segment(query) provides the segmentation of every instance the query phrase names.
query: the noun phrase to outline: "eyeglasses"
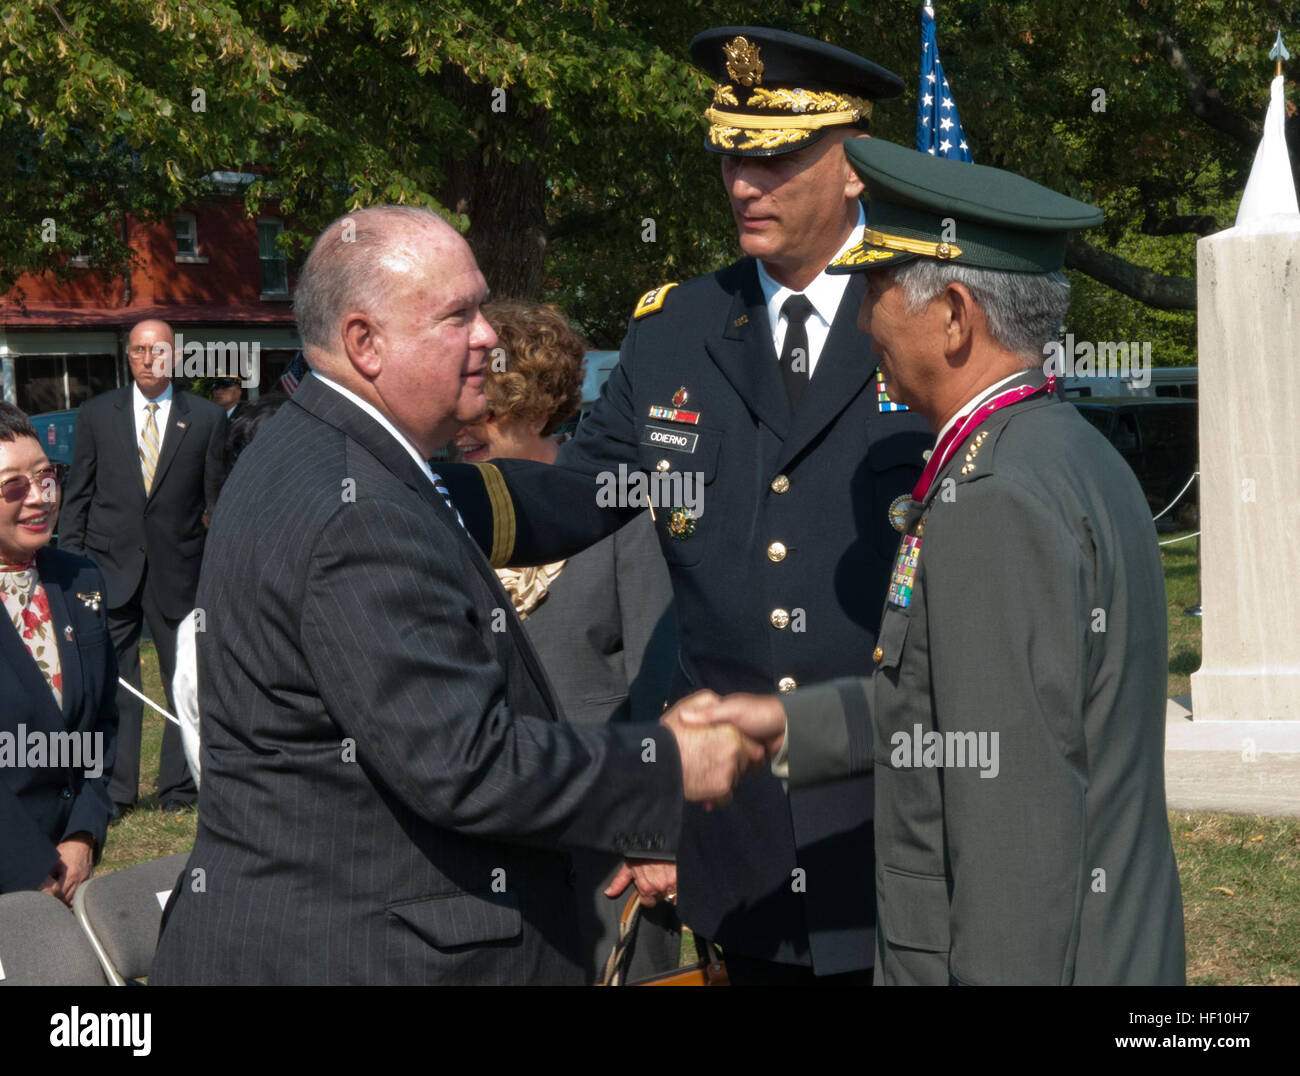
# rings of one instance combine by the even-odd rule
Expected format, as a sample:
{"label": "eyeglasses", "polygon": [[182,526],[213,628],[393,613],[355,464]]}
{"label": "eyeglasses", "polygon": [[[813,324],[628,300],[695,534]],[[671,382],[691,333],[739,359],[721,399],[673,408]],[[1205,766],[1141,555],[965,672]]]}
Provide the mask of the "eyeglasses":
{"label": "eyeglasses", "polygon": [[57,496],[56,491],[64,482],[68,469],[66,464],[58,463],[49,465],[30,475],[16,475],[0,483],[0,497],[7,503],[13,503],[25,500],[33,483],[38,485],[42,493],[42,500],[48,503],[53,503]]}

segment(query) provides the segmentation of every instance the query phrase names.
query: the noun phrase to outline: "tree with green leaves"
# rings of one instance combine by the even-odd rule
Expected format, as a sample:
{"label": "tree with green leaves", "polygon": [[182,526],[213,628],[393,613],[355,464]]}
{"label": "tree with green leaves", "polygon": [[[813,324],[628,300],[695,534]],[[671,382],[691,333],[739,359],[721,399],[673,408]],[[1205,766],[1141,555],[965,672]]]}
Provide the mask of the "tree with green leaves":
{"label": "tree with green leaves", "polygon": [[[912,144],[919,45],[918,6],[901,0],[730,4],[636,0],[366,0],[208,0],[43,0],[0,11],[0,199],[0,289],[25,272],[69,273],[68,256],[91,249],[102,272],[122,272],[131,254],[123,240],[124,214],[156,219],[214,196],[213,171],[242,171],[259,177],[243,193],[250,215],[272,200],[289,223],[283,241],[294,258],[327,220],[362,205],[397,201],[434,208],[464,229],[496,294],[555,298],[601,346],[616,344],[632,301],[643,289],[713,269],[735,258],[734,234],[715,159],[701,148],[707,83],[687,58],[690,37],[710,25],[731,22],[777,26],[845,45],[904,75],[908,92],[876,109],[873,134]],[[1261,0],[941,0],[937,4],[941,52],[977,162],[1008,168],[1104,207],[1108,224],[1071,244],[1069,261],[1079,285],[1071,325],[1098,338],[1156,338],[1167,358],[1185,361],[1194,354],[1194,256],[1195,238],[1229,225],[1253,155],[1273,69],[1266,52],[1278,27],[1300,34],[1297,8]],[[1288,125],[1295,161],[1300,135],[1294,114]]]}

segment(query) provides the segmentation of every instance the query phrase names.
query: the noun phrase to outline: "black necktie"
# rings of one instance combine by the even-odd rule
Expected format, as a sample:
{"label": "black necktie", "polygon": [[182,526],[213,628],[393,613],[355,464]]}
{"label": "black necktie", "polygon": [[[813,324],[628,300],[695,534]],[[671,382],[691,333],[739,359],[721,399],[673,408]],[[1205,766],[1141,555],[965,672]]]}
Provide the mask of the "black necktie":
{"label": "black necktie", "polygon": [[810,360],[806,320],[814,307],[803,294],[795,294],[787,298],[780,311],[787,321],[787,326],[780,361],[782,375],[792,409],[797,409],[808,381]]}

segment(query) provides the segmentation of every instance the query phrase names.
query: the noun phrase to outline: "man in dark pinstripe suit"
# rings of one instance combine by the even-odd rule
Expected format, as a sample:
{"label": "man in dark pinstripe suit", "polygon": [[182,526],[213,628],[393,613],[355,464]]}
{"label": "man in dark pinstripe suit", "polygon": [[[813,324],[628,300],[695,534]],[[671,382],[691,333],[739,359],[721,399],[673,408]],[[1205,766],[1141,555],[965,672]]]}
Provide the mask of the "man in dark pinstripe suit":
{"label": "man in dark pinstripe suit", "polygon": [[667,725],[583,727],[562,723],[544,673],[488,563],[466,533],[426,458],[484,409],[483,373],[495,336],[478,309],[487,289],[467,246],[447,224],[423,211],[387,206],[340,219],[322,234],[304,268],[294,303],[305,354],[314,371],[239,460],[215,511],[197,601],[207,621],[198,639],[203,779],[197,842],[168,909],[151,978],[153,983],[580,983],[574,898],[564,846],[631,852],[672,851],[677,841],[683,800],[723,799],[761,750],[725,727],[686,731],[671,713]]}

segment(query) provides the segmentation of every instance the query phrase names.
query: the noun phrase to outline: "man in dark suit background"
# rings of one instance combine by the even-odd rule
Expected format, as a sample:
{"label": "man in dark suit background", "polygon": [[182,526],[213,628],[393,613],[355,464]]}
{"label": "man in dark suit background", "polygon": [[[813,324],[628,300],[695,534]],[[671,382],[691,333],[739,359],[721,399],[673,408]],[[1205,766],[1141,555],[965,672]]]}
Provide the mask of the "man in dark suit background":
{"label": "man in dark suit background", "polygon": [[480,311],[487,287],[465,242],[443,220],[425,211],[393,206],[357,212],[325,229],[305,264],[294,302],[305,354],[313,370],[238,461],[221,495],[199,591],[208,629],[198,637],[203,779],[197,840],[167,914],[151,976],[152,983],[485,984],[583,982],[569,860],[560,847],[590,847],[629,853],[671,851],[677,844],[683,798],[720,801],[762,750],[739,736],[707,739],[680,732],[681,723],[581,727],[562,722],[541,665],[491,567],[469,537],[426,459],[483,411],[487,353],[497,339]]}
{"label": "man in dark suit background", "polygon": [[[122,676],[138,688],[140,684],[139,639],[146,619],[156,647],[170,710],[177,624],[194,606],[207,520],[219,486],[226,421],[220,409],[205,399],[173,388],[170,377],[174,335],[168,323],[151,319],[136,324],[129,335],[128,357],[134,385],[101,394],[79,407],[74,452],[60,529],[60,548],[90,558],[104,574],[109,627]],[[138,793],[142,703],[123,688],[119,693],[119,728],[117,757],[109,792],[119,812],[133,806]],[[157,788],[162,807],[177,810],[194,803],[196,794],[175,725],[166,722]]]}

